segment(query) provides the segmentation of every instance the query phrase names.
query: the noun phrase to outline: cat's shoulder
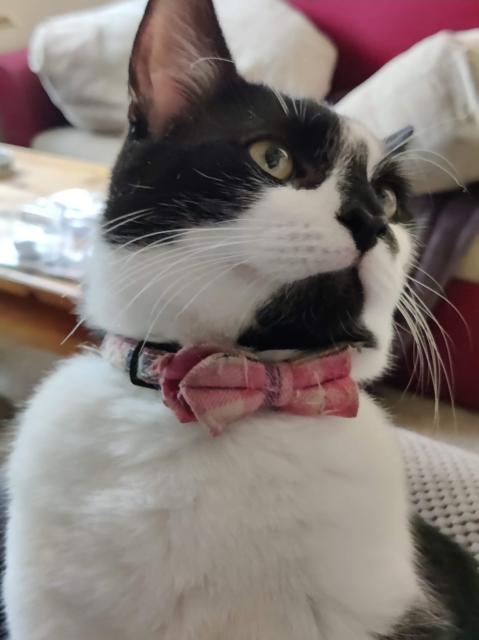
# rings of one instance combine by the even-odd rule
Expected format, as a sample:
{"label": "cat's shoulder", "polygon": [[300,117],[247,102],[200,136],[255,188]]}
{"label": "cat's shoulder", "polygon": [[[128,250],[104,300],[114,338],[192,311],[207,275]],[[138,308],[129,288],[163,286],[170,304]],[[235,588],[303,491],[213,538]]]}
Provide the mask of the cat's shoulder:
{"label": "cat's shoulder", "polygon": [[[57,367],[40,385],[19,418],[11,462],[11,468],[25,464],[49,464],[53,458],[60,459],[68,465],[68,458],[107,455],[112,445],[132,439],[132,432],[135,440],[142,436],[147,437],[149,433],[155,433],[164,425],[167,429],[171,419],[159,396],[146,389],[133,386],[126,374],[106,361],[96,352],[92,350],[77,355],[60,363]],[[142,430],[141,425],[150,427]]]}
{"label": "cat's shoulder", "polygon": [[94,401],[96,412],[101,408],[101,404],[117,396],[124,395],[125,387],[122,373],[114,368],[100,356],[98,352],[91,349],[59,362],[53,371],[42,381],[29,401],[21,418],[22,425],[32,420],[41,421],[47,416],[50,422],[68,416],[69,420],[75,417],[77,411],[89,411]]}

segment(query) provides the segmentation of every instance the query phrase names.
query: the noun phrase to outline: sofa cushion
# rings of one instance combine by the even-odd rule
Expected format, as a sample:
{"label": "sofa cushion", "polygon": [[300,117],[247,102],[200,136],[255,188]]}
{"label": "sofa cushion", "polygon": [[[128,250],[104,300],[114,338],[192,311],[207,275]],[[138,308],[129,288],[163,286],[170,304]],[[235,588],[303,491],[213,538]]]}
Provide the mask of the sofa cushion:
{"label": "sofa cushion", "polygon": [[58,106],[70,123],[77,127],[108,132],[120,132],[125,128],[126,118],[128,61],[136,29],[143,13],[146,0],[130,0],[48,19],[36,28],[30,43],[30,66],[38,75],[51,100]]}
{"label": "sofa cushion", "polygon": [[406,126],[413,125],[414,133],[405,156],[405,165],[417,193],[447,191],[479,180],[479,60],[479,28],[463,32],[441,32],[417,44],[388,63],[374,75],[348,94],[338,105],[339,111],[363,122],[380,137],[384,137]]}
{"label": "sofa cushion", "polygon": [[32,147],[38,150],[109,165],[113,164],[118,154],[124,138],[123,134],[112,134],[93,132],[65,126],[51,129],[38,134],[33,140]]}

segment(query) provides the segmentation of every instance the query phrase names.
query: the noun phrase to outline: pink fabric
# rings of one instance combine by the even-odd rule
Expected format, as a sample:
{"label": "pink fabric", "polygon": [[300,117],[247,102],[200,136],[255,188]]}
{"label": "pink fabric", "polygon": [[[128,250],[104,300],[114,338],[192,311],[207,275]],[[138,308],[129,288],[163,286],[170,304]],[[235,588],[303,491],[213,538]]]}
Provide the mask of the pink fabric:
{"label": "pink fabric", "polygon": [[465,30],[479,27],[479,0],[289,0],[289,3],[300,10],[334,41],[339,51],[338,65],[334,80],[334,91],[344,92],[353,88],[370,76],[387,62],[419,41],[442,30]]}
{"label": "pink fabric", "polygon": [[[265,408],[284,411],[295,415],[310,416],[328,415],[332,416],[353,417],[358,413],[358,389],[351,377],[351,349],[347,348],[328,354],[291,362],[261,362],[251,353],[239,350],[224,352],[213,346],[188,346],[175,353],[167,353],[147,345],[134,365],[139,379],[161,390],[164,402],[175,414],[181,422],[201,422],[207,425],[212,435],[220,435],[228,424]],[[107,336],[103,346],[103,354],[110,360],[129,370],[131,364],[131,355],[136,345],[130,341],[114,336]]]}

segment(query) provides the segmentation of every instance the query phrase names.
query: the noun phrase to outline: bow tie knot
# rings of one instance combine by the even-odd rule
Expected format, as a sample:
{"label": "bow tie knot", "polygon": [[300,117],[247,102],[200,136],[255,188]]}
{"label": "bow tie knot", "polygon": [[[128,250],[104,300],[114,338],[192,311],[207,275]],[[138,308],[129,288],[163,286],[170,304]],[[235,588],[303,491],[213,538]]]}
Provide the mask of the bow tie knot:
{"label": "bow tie knot", "polygon": [[296,392],[294,386],[294,375],[292,367],[289,363],[267,363],[263,365],[267,382],[265,389],[265,406],[277,408],[281,408],[292,403]]}

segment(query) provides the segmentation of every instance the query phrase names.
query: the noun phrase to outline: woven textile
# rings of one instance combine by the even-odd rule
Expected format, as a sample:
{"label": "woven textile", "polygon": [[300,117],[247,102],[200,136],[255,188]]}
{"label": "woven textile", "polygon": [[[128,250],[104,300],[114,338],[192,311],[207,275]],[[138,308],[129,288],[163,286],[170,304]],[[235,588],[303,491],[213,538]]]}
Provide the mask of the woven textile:
{"label": "woven textile", "polygon": [[416,512],[426,521],[454,539],[473,554],[479,564],[479,456],[466,451],[398,428],[399,437],[405,462],[411,502]]}

